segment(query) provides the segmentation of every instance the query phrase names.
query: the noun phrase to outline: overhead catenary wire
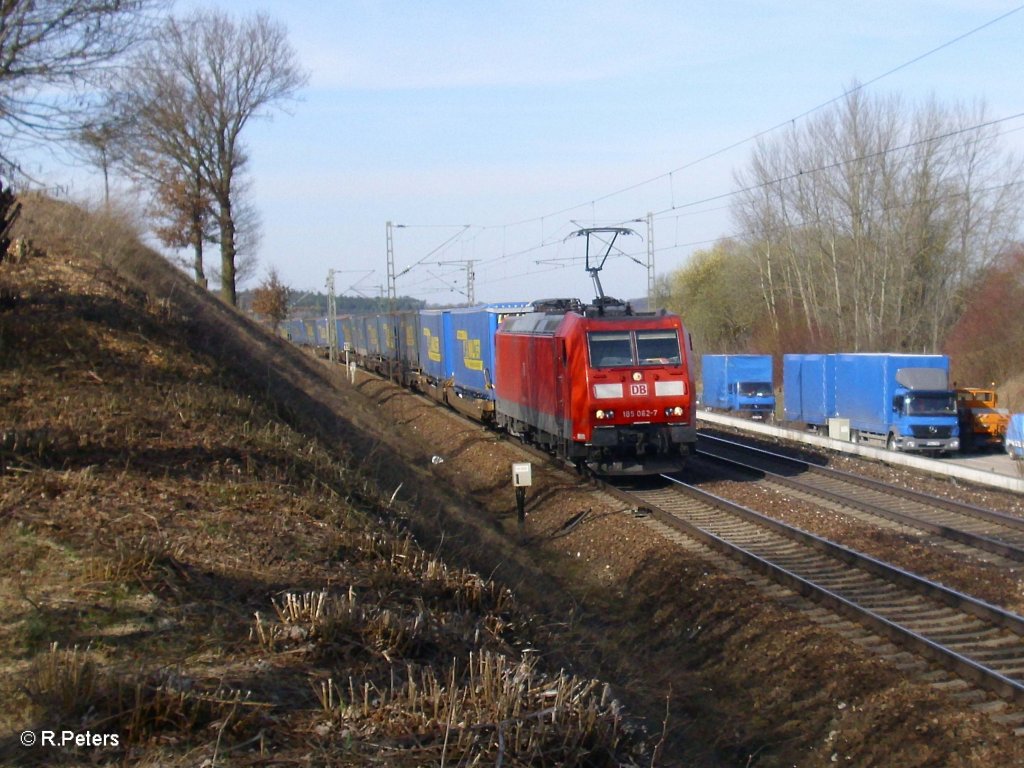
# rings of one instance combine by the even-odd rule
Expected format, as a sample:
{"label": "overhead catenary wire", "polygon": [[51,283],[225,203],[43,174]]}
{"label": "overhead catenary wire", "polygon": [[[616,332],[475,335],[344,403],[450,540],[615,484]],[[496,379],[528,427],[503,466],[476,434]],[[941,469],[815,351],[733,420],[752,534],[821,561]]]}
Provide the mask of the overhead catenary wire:
{"label": "overhead catenary wire", "polygon": [[653,213],[657,216],[676,210],[730,198],[751,191],[798,178],[804,175],[808,175],[838,168],[855,163],[886,156],[890,154],[959,135],[1012,120],[1024,118],[1024,111],[1015,114],[935,135],[894,147],[824,164],[810,169],[800,169],[791,173],[744,187],[686,203],[675,208],[667,208]]}
{"label": "overhead catenary wire", "polygon": [[[680,173],[797,122],[821,110],[877,83],[1017,14],[1024,9],[1023,3],[889,69],[785,120],[694,159],[663,173],[626,186],[584,202],[530,218],[489,225],[465,225],[457,236],[473,228],[479,237],[483,232],[501,230],[502,246],[498,255],[477,258],[476,263],[481,266],[523,257],[560,244],[561,239],[546,231],[550,220],[585,207],[596,213],[596,204],[655,183],[668,181],[669,205],[651,212],[655,219],[664,219],[668,216],[699,215],[729,207],[723,206],[697,211],[692,209],[729,199],[762,186],[781,183],[805,173],[816,173],[893,152],[903,151],[914,146],[1024,117],[1023,112],[987,121],[855,158],[826,164],[742,188],[683,202],[677,202],[676,176]],[[507,250],[509,230],[534,224],[541,228],[538,244],[511,251]],[[710,244],[735,235],[725,234],[713,238],[678,243],[678,228],[673,246],[653,248],[655,253]],[[489,285],[525,276],[537,274],[539,270],[533,269],[526,273],[480,280],[479,284]],[[406,269],[402,274],[421,263],[446,245],[448,241]],[[417,225],[439,227],[452,225]],[[622,254],[633,259],[629,253]]]}
{"label": "overhead catenary wire", "polygon": [[423,263],[432,256],[466,232],[472,225],[468,224],[458,225],[415,225],[397,224],[393,227],[400,229],[406,229],[415,227],[426,228],[460,227],[459,231],[425,254],[425,255],[396,274],[396,278],[402,276]]}
{"label": "overhead catenary wire", "polygon": [[498,225],[494,227],[507,227],[539,222],[618,196],[656,182],[669,180],[672,184],[674,175],[679,173],[797,122],[835,103],[978,33],[1003,21],[1024,9],[1024,3],[998,16],[901,63],[870,79],[845,90],[841,93],[772,126],[758,131],[744,138],[687,162],[669,171],[629,185],[587,201],[536,217]]}
{"label": "overhead catenary wire", "polygon": [[[828,163],[776,177],[727,192],[679,204],[653,213],[655,218],[698,206],[731,198],[764,187],[782,183],[801,177],[884,156],[985,128],[1024,118],[1024,111],[926,137],[882,150]],[[683,247],[693,247],[712,244],[726,238],[735,237],[739,233],[725,233],[714,238],[675,245],[665,248],[655,248],[655,253],[663,253]],[[523,255],[536,252],[561,242],[553,239],[520,251],[515,255]],[[491,280],[478,280],[479,285],[492,285],[505,280],[528,276],[539,271],[526,272]],[[1024,180],[977,190],[983,192],[1024,184]],[[624,257],[634,261],[643,254],[619,250],[618,257]],[[561,269],[582,262],[581,257],[566,257],[564,266],[555,267]],[[481,265],[509,258],[510,253],[488,259],[480,259],[477,263]],[[548,258],[533,263],[553,265],[557,259]],[[620,223],[627,223],[633,220],[626,220]]]}
{"label": "overhead catenary wire", "polygon": [[[937,134],[881,150],[827,163],[758,182],[758,183],[690,201],[652,212],[655,218],[662,217],[666,214],[732,198],[757,189],[775,185],[806,176],[881,157],[916,147],[1024,118],[1024,111],[1003,117],[993,119]],[[736,234],[736,233],[722,235],[711,240],[696,241],[687,245],[698,245],[716,241]],[[989,191],[1024,183],[1024,181],[1016,181],[977,191]],[[1010,130],[1022,130],[1024,126]],[[720,206],[717,211],[728,206]]]}

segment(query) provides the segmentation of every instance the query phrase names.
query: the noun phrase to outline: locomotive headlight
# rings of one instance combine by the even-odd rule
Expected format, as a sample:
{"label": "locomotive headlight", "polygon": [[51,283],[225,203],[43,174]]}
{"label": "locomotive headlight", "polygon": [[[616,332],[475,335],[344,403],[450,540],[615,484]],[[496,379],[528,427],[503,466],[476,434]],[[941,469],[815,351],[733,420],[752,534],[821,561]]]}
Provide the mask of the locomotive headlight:
{"label": "locomotive headlight", "polygon": [[665,409],[665,416],[668,417],[674,416],[677,417],[681,417],[685,411],[683,409],[680,405],[675,407],[669,407]]}
{"label": "locomotive headlight", "polygon": [[638,382],[642,380],[643,376],[643,375],[640,371],[636,371],[632,373],[632,379],[633,381]]}
{"label": "locomotive headlight", "polygon": [[606,417],[606,413],[603,409],[598,409],[595,414],[597,419],[600,420],[604,420]]}
{"label": "locomotive headlight", "polygon": [[611,410],[598,409],[595,413],[596,419],[601,420],[606,420],[614,418],[615,412]]}

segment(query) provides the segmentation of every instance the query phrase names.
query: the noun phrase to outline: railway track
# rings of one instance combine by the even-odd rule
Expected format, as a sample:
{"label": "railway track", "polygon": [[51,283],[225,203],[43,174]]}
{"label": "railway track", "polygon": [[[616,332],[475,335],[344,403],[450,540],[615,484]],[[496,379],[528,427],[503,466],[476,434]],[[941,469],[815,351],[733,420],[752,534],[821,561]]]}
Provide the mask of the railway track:
{"label": "railway track", "polygon": [[1024,704],[1024,618],[786,524],[667,476],[666,487],[608,491],[637,505],[659,523],[737,561],[745,567],[819,603],[833,613],[855,621],[877,635],[952,672],[960,678],[1013,704],[1014,712],[1002,716],[1017,727],[1024,723],[1019,707]]}
{"label": "railway track", "polygon": [[[1005,610],[715,496],[667,476],[668,487],[627,491],[604,485],[603,490],[646,514],[652,527],[668,533],[692,550],[711,550],[729,558],[745,578],[765,594],[786,601],[794,601],[815,622],[828,626],[854,642],[879,654],[920,681],[950,692],[955,698],[1024,734],[1024,618]],[[780,474],[813,474],[813,469],[781,457],[773,459]],[[551,461],[551,455],[523,444],[520,448],[540,461]],[[765,472],[764,466],[746,471]]]}
{"label": "railway track", "polygon": [[765,482],[805,496],[828,501],[877,525],[881,519],[928,536],[931,543],[939,542],[959,553],[977,556],[981,551],[992,556],[987,559],[1016,566],[1024,561],[1024,519],[956,501],[886,484],[876,480],[774,453],[719,437],[701,434],[698,443],[698,454],[764,478]]}

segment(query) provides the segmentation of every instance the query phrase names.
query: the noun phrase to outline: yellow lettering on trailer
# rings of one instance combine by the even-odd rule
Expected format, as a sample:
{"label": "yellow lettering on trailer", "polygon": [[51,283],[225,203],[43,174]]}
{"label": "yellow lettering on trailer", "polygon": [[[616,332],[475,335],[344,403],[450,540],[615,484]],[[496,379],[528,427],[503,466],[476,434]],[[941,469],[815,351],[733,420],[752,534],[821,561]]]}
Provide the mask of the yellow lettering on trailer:
{"label": "yellow lettering on trailer", "polygon": [[470,339],[466,338],[463,342],[463,348],[464,366],[469,370],[483,371],[483,364],[481,352],[481,341],[478,339]]}
{"label": "yellow lettering on trailer", "polygon": [[423,328],[423,334],[428,338],[427,352],[428,358],[432,361],[437,362],[441,362],[440,345],[440,337],[432,335],[429,328]]}
{"label": "yellow lettering on trailer", "polygon": [[483,362],[481,354],[481,341],[478,339],[470,339],[466,329],[458,329],[455,335],[457,340],[462,342],[463,360],[464,367],[469,370],[483,371]]}

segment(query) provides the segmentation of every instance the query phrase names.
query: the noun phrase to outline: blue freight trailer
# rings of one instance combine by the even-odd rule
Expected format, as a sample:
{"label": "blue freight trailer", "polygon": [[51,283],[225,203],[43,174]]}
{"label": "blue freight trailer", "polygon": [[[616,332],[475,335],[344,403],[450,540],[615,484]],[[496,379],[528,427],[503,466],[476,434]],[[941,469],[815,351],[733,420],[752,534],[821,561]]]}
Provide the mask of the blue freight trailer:
{"label": "blue freight trailer", "polygon": [[705,408],[731,412],[756,419],[770,419],[774,417],[775,403],[773,384],[773,363],[771,355],[702,355],[702,403]]}
{"label": "blue freight trailer", "polygon": [[493,380],[495,364],[494,336],[500,324],[506,316],[524,313],[528,304],[524,302],[506,302],[450,309],[450,325],[446,326],[446,345],[450,353],[450,366],[455,394],[459,397],[470,397],[491,400],[495,399]]}
{"label": "blue freight trailer", "polygon": [[451,368],[451,354],[447,347],[451,324],[450,311],[441,309],[420,310],[421,329],[419,339],[419,358],[423,374],[431,387],[440,387],[453,375]]}
{"label": "blue freight trailer", "polygon": [[820,426],[827,424],[827,419],[835,416],[835,355],[819,354],[788,354],[783,356],[783,419],[789,422],[801,422],[807,425]]}
{"label": "blue freight trailer", "polygon": [[[443,371],[443,400],[455,409],[484,421],[489,421],[493,416],[495,396],[493,382],[495,363],[494,336],[500,324],[506,316],[524,313],[528,306],[525,301],[487,304],[443,310],[440,318],[424,313],[422,343],[427,344],[427,362],[423,365],[427,376],[434,379]],[[438,331],[442,337],[435,341]]]}
{"label": "blue freight trailer", "polygon": [[1005,449],[1008,455],[1017,460],[1024,459],[1024,413],[1015,413],[1010,416],[1005,437]]}
{"label": "blue freight trailer", "polygon": [[830,418],[848,419],[851,441],[883,443],[888,449],[939,453],[958,450],[959,434],[955,393],[949,388],[949,362],[947,356],[874,353],[820,355],[787,355],[784,361],[784,411],[788,420],[800,421],[812,427],[825,427]]}

